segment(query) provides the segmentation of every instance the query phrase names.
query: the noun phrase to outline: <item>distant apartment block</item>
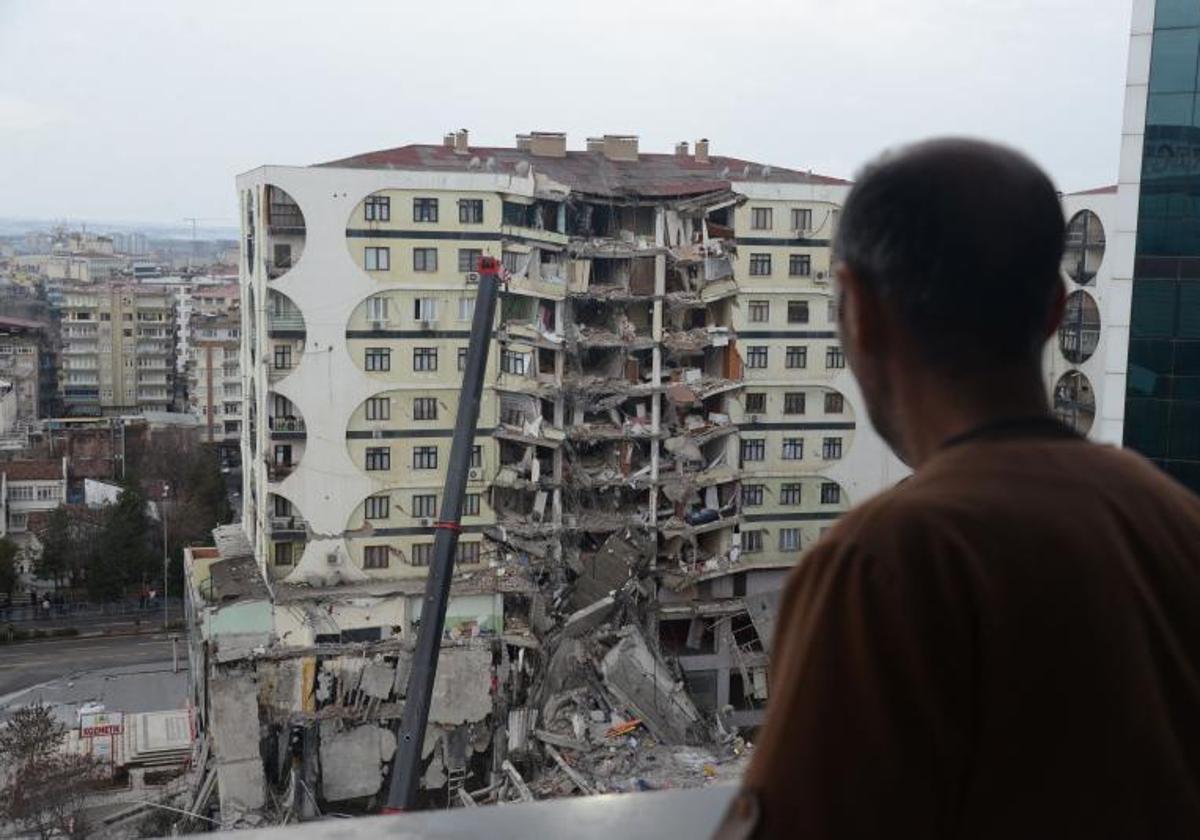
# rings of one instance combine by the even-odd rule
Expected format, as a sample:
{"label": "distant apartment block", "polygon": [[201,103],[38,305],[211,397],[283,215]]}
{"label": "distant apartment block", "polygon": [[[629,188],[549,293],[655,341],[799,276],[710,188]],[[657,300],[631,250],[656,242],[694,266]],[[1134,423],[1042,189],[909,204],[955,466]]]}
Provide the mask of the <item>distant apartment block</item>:
{"label": "distant apartment block", "polygon": [[189,411],[201,420],[201,439],[209,443],[226,445],[236,450],[240,449],[242,412],[242,378],[239,358],[240,352],[241,313],[236,305],[224,313],[192,314],[189,320],[189,334],[187,365]]}
{"label": "distant apartment block", "polygon": [[93,416],[169,410],[172,404],[175,369],[175,337],[174,304],[171,291],[159,286],[115,282],[70,286],[64,293],[61,328],[62,342],[60,381],[66,414],[77,416]]}

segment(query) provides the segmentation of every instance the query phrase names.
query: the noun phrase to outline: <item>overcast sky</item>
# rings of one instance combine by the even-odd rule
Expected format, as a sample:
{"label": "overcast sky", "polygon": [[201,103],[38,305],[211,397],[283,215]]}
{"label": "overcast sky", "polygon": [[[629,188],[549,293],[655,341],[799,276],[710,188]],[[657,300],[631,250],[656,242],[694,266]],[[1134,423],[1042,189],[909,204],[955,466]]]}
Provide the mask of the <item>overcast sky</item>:
{"label": "overcast sky", "polygon": [[1130,10],[1130,0],[751,0],[739,3],[698,0],[555,0],[402,2],[225,0],[129,2],[0,0],[0,216],[176,222],[189,215],[234,224],[234,175],[261,164],[307,164],[412,142],[438,142],[446,129],[468,127],[474,144],[511,145],[513,133],[536,129],[567,131],[570,149],[597,133],[638,133],[643,151],[668,151],[676,140],[710,137],[714,152],[849,178],[866,159],[891,144],[952,132],[999,139],[1029,151],[1066,191],[1116,182]]}

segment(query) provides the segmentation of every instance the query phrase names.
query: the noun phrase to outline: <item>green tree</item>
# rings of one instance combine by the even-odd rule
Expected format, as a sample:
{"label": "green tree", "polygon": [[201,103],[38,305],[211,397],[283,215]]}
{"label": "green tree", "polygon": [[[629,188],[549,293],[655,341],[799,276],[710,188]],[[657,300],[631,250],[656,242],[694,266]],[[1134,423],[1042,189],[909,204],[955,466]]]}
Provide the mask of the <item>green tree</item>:
{"label": "green tree", "polygon": [[146,500],[136,476],[130,473],[121,485],[121,492],[116,503],[105,507],[104,519],[97,541],[97,552],[87,574],[88,589],[94,596],[108,600],[118,598],[147,579],[154,579],[156,570],[151,549],[154,527],[146,512]]}
{"label": "green tree", "polygon": [[39,578],[52,580],[57,588],[62,581],[70,577],[76,565],[78,552],[69,515],[65,507],[60,505],[50,513],[45,531],[41,536],[42,551],[34,566],[35,572]]}
{"label": "green tree", "polygon": [[17,545],[7,538],[0,538],[0,590],[11,602],[19,577],[16,558],[18,551]]}

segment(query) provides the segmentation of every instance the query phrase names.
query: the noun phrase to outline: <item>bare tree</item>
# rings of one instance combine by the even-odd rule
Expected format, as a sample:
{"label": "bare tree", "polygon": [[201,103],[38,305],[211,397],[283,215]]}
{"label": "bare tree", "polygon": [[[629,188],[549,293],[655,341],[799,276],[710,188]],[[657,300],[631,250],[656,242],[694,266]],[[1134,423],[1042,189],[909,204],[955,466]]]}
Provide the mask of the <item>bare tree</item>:
{"label": "bare tree", "polygon": [[0,773],[4,779],[0,791],[0,821],[8,824],[18,833],[48,840],[59,837],[85,837],[86,827],[82,814],[88,795],[99,783],[98,765],[93,758],[62,751],[67,730],[47,706],[38,704],[18,709],[0,731]]}

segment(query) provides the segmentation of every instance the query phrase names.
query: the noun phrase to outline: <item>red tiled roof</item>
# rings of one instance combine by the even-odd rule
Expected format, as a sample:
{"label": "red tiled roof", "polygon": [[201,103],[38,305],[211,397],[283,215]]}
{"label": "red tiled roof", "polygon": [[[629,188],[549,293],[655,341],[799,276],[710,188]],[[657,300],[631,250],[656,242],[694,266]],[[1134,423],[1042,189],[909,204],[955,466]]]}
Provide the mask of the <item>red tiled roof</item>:
{"label": "red tiled roof", "polygon": [[62,461],[54,460],[27,460],[25,461],[13,461],[0,463],[0,473],[6,474],[8,481],[44,480],[61,479],[63,475]]}
{"label": "red tiled roof", "polygon": [[[684,196],[728,189],[730,181],[832,185],[848,185],[852,182],[837,178],[774,166],[764,178],[764,164],[724,156],[710,156],[707,163],[698,163],[692,155],[640,153],[637,161],[612,161],[599,152],[569,151],[562,158],[539,156],[510,147],[471,147],[468,154],[456,154],[453,149],[439,144],[411,144],[406,146],[370,152],[316,165],[329,167],[428,170],[450,172],[487,171],[487,160],[492,159],[495,172],[513,174],[519,162],[529,162],[534,169],[583,193],[601,195]],[[478,159],[474,171],[469,167],[472,158]]]}

